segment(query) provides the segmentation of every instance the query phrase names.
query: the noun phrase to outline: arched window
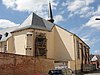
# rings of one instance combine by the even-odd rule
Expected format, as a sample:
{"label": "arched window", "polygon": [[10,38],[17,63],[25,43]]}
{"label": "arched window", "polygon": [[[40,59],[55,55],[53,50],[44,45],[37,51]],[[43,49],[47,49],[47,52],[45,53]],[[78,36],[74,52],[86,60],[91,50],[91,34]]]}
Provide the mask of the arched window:
{"label": "arched window", "polygon": [[41,33],[37,35],[36,34],[35,45],[35,56],[46,56],[47,49],[46,45],[47,47],[47,42],[46,35],[42,33]]}
{"label": "arched window", "polygon": [[80,44],[77,40],[77,58],[80,59],[80,49],[79,44]]}

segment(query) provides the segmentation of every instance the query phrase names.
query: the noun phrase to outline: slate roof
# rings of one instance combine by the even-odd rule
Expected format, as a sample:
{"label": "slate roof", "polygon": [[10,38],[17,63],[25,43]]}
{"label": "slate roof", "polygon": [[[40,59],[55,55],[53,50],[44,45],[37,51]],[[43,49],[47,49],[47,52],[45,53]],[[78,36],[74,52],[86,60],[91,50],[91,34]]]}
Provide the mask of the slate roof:
{"label": "slate roof", "polygon": [[[6,41],[8,38],[12,36],[11,32],[13,32],[25,29],[30,28],[39,29],[51,31],[52,27],[53,29],[54,23],[52,23],[40,17],[34,13],[31,13],[27,19],[20,25],[16,27],[5,28],[5,29],[0,30],[0,35],[2,35],[2,39],[1,37],[0,42]],[[6,38],[5,33],[8,33],[8,35]]]}
{"label": "slate roof", "polygon": [[100,60],[100,55],[96,55],[97,59]]}
{"label": "slate roof", "polygon": [[51,31],[51,30],[54,25],[54,23],[52,23],[40,17],[34,13],[31,13],[27,19],[20,25],[19,26],[15,31],[17,31],[28,28],[40,29],[45,30]]}
{"label": "slate roof", "polygon": [[100,60],[100,55],[90,55],[90,60],[93,61]]}
{"label": "slate roof", "polygon": [[95,56],[90,60],[93,61],[97,61],[99,59]]}
{"label": "slate roof", "polygon": [[[10,28],[5,28],[1,30],[0,31],[0,35],[2,35],[1,40],[0,38],[0,42],[6,41],[8,38],[12,36],[11,32],[15,30],[17,27],[8,27]],[[8,36],[5,36],[6,33],[8,33]]]}
{"label": "slate roof", "polygon": [[95,56],[91,54],[89,57],[90,57],[90,60]]}

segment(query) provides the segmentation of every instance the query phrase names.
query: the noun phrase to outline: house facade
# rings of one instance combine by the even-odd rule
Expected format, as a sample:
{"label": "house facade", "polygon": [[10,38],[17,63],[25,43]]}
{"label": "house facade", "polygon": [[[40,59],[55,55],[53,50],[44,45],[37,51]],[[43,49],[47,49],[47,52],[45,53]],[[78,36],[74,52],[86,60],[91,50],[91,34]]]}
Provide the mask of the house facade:
{"label": "house facade", "polygon": [[1,29],[0,34],[0,50],[1,52],[10,53],[18,54],[23,55],[33,56],[39,58],[44,58],[53,59],[54,61],[55,66],[65,65],[72,69],[72,70],[76,72],[81,71],[83,71],[83,67],[85,64],[89,64],[89,46],[76,35],[57,25],[52,22],[54,21],[52,15],[50,20],[46,20],[40,17],[34,13],[31,13],[28,18],[20,25],[18,27],[8,28],[6,30],[4,29],[5,32],[4,33]]}
{"label": "house facade", "polygon": [[100,68],[100,55],[92,55],[91,53],[90,58],[90,63],[96,66],[96,69]]}

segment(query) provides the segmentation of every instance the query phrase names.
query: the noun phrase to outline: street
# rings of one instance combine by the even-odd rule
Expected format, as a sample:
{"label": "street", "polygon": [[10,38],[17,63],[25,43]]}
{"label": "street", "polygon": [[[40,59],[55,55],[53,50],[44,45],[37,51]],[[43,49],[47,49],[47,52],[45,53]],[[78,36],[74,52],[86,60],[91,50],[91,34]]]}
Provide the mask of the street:
{"label": "street", "polygon": [[[100,75],[100,69],[97,70],[90,73],[89,73],[81,74],[83,73],[79,74],[75,74],[76,75]],[[73,74],[73,75],[74,75],[74,74]]]}
{"label": "street", "polygon": [[98,70],[91,73],[85,74],[83,75],[100,75],[100,69],[98,69]]}
{"label": "street", "polygon": [[83,74],[86,75],[100,75],[100,73],[90,73],[88,74]]}

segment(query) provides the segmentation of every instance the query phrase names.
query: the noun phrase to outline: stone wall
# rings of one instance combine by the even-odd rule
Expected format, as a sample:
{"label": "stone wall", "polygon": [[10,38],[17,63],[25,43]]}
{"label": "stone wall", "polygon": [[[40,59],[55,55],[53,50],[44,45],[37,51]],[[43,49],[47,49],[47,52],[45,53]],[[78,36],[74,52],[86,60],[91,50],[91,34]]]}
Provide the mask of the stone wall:
{"label": "stone wall", "polygon": [[5,53],[0,53],[0,75],[34,75],[36,73],[43,73],[43,74],[48,72],[50,69],[54,68],[54,61],[49,59],[41,59],[28,56],[20,55]]}

